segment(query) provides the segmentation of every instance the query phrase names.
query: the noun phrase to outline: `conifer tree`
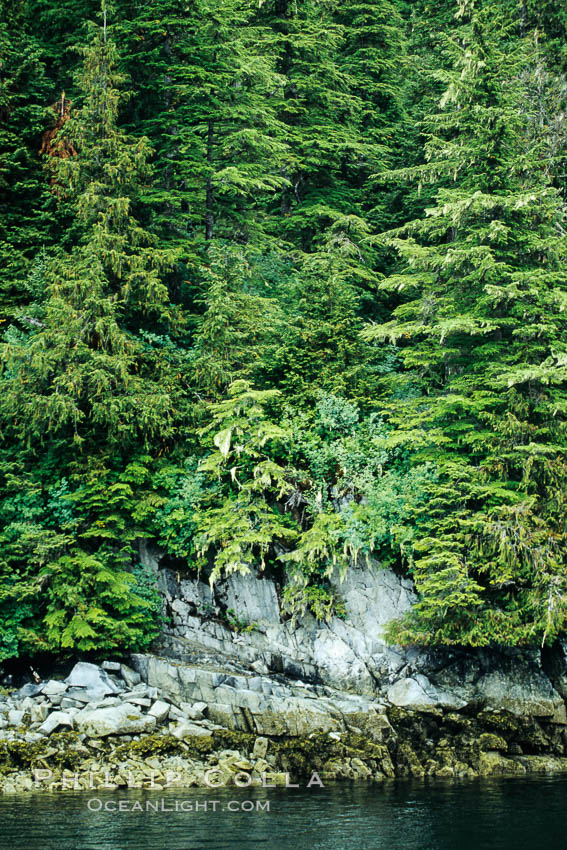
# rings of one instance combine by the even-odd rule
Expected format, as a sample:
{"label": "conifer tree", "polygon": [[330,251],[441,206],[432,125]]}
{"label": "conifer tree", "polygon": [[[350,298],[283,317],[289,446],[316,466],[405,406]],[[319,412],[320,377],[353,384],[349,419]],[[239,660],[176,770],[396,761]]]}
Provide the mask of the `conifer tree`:
{"label": "conifer tree", "polygon": [[427,164],[389,176],[439,182],[436,203],[423,217],[386,236],[405,263],[381,287],[403,299],[388,323],[365,330],[366,338],[396,342],[405,363],[404,373],[396,379],[390,417],[414,451],[415,461],[434,459],[440,473],[417,525],[420,540],[414,547],[412,569],[421,598],[414,612],[391,632],[398,640],[473,644],[551,641],[564,626],[567,615],[564,497],[566,491],[565,440],[566,389],[565,350],[566,248],[561,197],[549,184],[537,142],[530,140],[521,76],[530,52],[530,42],[513,41],[517,20],[504,17],[491,3],[461,3],[459,38],[446,41],[454,62],[452,70],[439,73],[447,88],[438,112],[428,120]]}
{"label": "conifer tree", "polygon": [[261,14],[277,36],[278,70],[286,80],[279,116],[284,125],[290,151],[281,163],[288,184],[281,193],[279,216],[271,215],[272,227],[303,251],[311,250],[314,238],[334,221],[335,216],[360,212],[356,198],[349,184],[348,172],[358,158],[368,156],[368,148],[357,132],[359,101],[350,88],[350,79],[340,62],[340,49],[343,42],[343,28],[333,17],[328,6],[307,0],[297,3],[285,0],[262,4]]}
{"label": "conifer tree", "polygon": [[402,131],[404,114],[404,81],[403,72],[406,68],[406,47],[402,18],[395,4],[389,0],[350,0],[338,7],[337,18],[343,29],[343,37],[338,58],[342,72],[348,77],[350,93],[356,98],[356,122],[361,144],[358,152],[346,165],[348,180],[355,186],[362,205],[374,227],[384,230],[384,215],[391,221],[391,212],[388,208],[394,203],[382,186],[378,204],[376,201],[376,188],[370,178],[398,159],[399,147],[405,148]]}
{"label": "conifer tree", "polygon": [[278,392],[274,390],[257,392],[247,381],[239,380],[229,386],[226,399],[211,406],[212,421],[203,431],[203,436],[212,436],[213,448],[199,465],[202,472],[222,484],[196,515],[197,543],[203,565],[207,564],[206,554],[211,554],[213,561],[211,580],[236,572],[244,574],[257,568],[264,569],[268,558],[274,556],[274,543],[294,539],[296,533],[283,516],[277,502],[291,490],[284,467],[274,456],[281,452],[281,444],[286,438],[286,433],[266,416],[265,406]]}
{"label": "conifer tree", "polygon": [[275,113],[284,81],[274,68],[269,31],[254,20],[254,10],[244,0],[193,0],[189,6],[176,0],[160,0],[133,16],[131,24],[122,24],[130,70],[143,95],[141,110],[132,110],[136,126],[148,134],[156,149],[156,171],[159,180],[152,195],[163,231],[191,262],[191,252],[216,237],[245,243],[260,238],[262,197],[271,194],[285,182],[281,172],[281,159],[287,147]]}
{"label": "conifer tree", "polygon": [[117,54],[105,24],[94,32],[92,42],[84,51],[84,61],[77,78],[84,95],[83,106],[62,130],[77,155],[50,159],[55,189],[75,214],[75,246],[71,252],[60,252],[46,273],[47,296],[44,303],[44,315],[36,332],[6,347],[5,358],[8,365],[5,410],[23,434],[41,439],[48,428],[51,436],[62,433],[76,440],[108,438],[125,444],[135,436],[168,435],[171,400],[147,370],[153,368],[152,356],[138,334],[145,327],[166,327],[172,316],[168,293],[160,279],[160,270],[168,260],[162,251],[156,250],[152,235],[141,227],[134,210],[142,182],[148,178],[148,140],[130,140],[117,126],[121,79],[116,70]]}
{"label": "conifer tree", "polygon": [[30,294],[24,280],[30,268],[30,260],[49,239],[46,205],[48,194],[42,175],[41,163],[38,154],[40,135],[45,123],[44,106],[48,92],[45,70],[37,40],[28,33],[24,5],[16,0],[6,0],[0,22],[0,251],[2,255],[0,270],[0,321],[4,322],[18,304],[29,303]]}
{"label": "conifer tree", "polygon": [[295,272],[290,280],[286,280],[280,296],[286,319],[279,349],[268,369],[268,380],[277,381],[289,402],[300,407],[312,406],[321,390],[361,400],[372,398],[376,390],[373,375],[376,352],[360,338],[362,291],[375,285],[376,277],[372,270],[372,253],[364,250],[364,242],[368,235],[368,225],[357,216],[337,216],[329,228],[317,241],[317,249],[297,256]]}
{"label": "conifer tree", "polygon": [[[11,328],[4,343],[1,412],[8,447],[18,446],[16,463],[5,460],[7,506],[29,502],[30,527],[18,535],[18,517],[3,535],[4,557],[21,576],[20,593],[33,583],[44,588],[25,642],[36,646],[93,648],[142,644],[155,627],[150,601],[139,595],[134,577],[126,570],[132,557],[131,544],[137,535],[134,517],[136,485],[144,481],[149,456],[133,462],[151,439],[163,447],[173,431],[174,377],[168,373],[167,358],[157,354],[143,336],[145,328],[168,330],[172,317],[168,294],[159,276],[167,259],[135,216],[141,183],[148,179],[148,141],[129,139],[117,126],[120,97],[116,48],[109,34],[104,3],[102,26],[93,26],[76,82],[83,95],[82,106],[66,124],[63,132],[76,156],[51,159],[55,188],[76,216],[73,250],[59,251],[45,272],[45,294],[34,328],[24,333]],[[56,491],[58,510],[51,507]]]}
{"label": "conifer tree", "polygon": [[278,356],[278,342],[284,320],[281,306],[271,292],[256,263],[248,259],[242,249],[226,246],[214,246],[208,251],[209,267],[203,272],[206,288],[205,311],[198,321],[195,335],[192,365],[197,386],[206,393],[207,399],[219,401],[224,397],[230,385],[239,380],[247,380],[259,384]]}

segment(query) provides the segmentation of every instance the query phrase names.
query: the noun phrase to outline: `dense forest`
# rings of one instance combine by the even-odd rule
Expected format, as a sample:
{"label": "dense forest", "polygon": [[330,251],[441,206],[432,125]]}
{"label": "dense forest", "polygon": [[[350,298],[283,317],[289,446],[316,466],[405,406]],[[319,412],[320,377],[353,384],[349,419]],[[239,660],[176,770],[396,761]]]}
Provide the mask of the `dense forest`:
{"label": "dense forest", "polygon": [[550,644],[567,626],[567,8],[548,0],[102,0],[1,0],[0,29],[0,659],[43,652],[144,648],[160,629],[160,604],[153,574],[139,562],[138,541],[151,540],[178,570],[200,571],[211,583],[234,572],[261,571],[279,580],[286,616],[344,617],[340,579],[354,559],[375,570],[380,563],[413,578],[420,601],[405,619],[391,623],[388,637],[397,644],[508,645]]}

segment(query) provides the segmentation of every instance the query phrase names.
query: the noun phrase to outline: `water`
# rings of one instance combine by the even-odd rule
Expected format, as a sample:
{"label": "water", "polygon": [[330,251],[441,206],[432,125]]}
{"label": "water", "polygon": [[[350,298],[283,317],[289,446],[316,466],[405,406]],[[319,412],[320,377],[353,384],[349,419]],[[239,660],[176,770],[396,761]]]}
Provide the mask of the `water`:
{"label": "water", "polygon": [[[370,787],[344,785],[296,790],[274,789],[247,789],[139,791],[49,794],[41,793],[0,798],[0,848],[14,850],[252,850],[256,848],[275,850],[476,850],[564,850],[567,846],[567,777],[526,780],[515,779],[456,783],[424,783],[396,782]],[[93,807],[116,807],[120,799],[129,811],[88,810]],[[148,801],[161,811],[131,811],[137,806],[144,809]],[[170,811],[182,803],[193,811]],[[259,810],[269,803],[269,811]]]}

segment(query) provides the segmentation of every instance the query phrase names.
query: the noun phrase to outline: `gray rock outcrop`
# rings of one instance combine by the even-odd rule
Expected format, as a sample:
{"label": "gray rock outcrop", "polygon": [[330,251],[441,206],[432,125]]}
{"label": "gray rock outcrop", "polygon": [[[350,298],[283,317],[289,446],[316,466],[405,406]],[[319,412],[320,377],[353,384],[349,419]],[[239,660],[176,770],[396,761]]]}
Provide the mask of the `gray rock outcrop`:
{"label": "gray rock outcrop", "polygon": [[[289,682],[296,681],[389,702],[408,709],[437,706],[458,709],[469,705],[509,711],[516,714],[551,717],[565,710],[562,694],[554,687],[538,651],[511,649],[477,650],[400,648],[389,645],[384,638],[384,626],[410,609],[416,599],[411,582],[374,562],[352,566],[341,583],[339,577],[335,578],[347,611],[346,619],[333,618],[329,623],[318,622],[308,614],[296,622],[281,618],[277,584],[267,578],[235,575],[215,586],[214,593],[201,579],[180,578],[169,569],[160,570],[159,579],[170,621],[156,644],[156,653],[193,666],[212,664],[226,672],[284,677]],[[251,630],[236,632],[222,615],[229,607],[242,622],[251,624]],[[567,652],[553,681],[567,693]]]}

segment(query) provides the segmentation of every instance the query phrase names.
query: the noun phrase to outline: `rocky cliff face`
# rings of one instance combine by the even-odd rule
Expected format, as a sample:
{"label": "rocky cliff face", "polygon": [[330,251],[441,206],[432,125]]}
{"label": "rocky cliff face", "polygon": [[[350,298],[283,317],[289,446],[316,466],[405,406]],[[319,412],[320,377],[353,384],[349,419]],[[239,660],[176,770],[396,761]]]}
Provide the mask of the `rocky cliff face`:
{"label": "rocky cliff face", "polygon": [[408,609],[415,600],[411,582],[376,564],[351,568],[340,587],[348,617],[321,624],[309,615],[296,622],[282,619],[276,583],[263,577],[234,575],[211,590],[208,584],[158,567],[159,554],[145,552],[145,556],[156,568],[164,598],[167,624],[156,646],[157,654],[194,666],[211,666],[232,676],[276,680],[290,689],[309,686],[389,704],[414,711],[435,707],[451,710],[498,710],[567,722],[563,697],[566,684],[563,653],[560,647],[543,660],[540,650],[501,650],[403,649],[387,645],[383,636],[385,624]]}
{"label": "rocky cliff face", "polygon": [[259,735],[273,746],[289,746],[295,771],[303,764],[321,771],[326,778],[360,778],[377,780],[395,776],[472,776],[567,770],[567,648],[561,645],[543,655],[539,650],[438,650],[403,649],[386,645],[383,626],[415,602],[411,582],[377,566],[351,568],[341,587],[348,617],[318,624],[310,615],[294,623],[281,617],[278,586],[266,577],[234,576],[211,589],[207,583],[159,566],[159,553],[144,552],[156,570],[164,598],[165,627],[152,654],[134,655],[130,661],[146,683],[177,703],[206,705],[206,720],[236,736],[249,736],[249,747]]}

